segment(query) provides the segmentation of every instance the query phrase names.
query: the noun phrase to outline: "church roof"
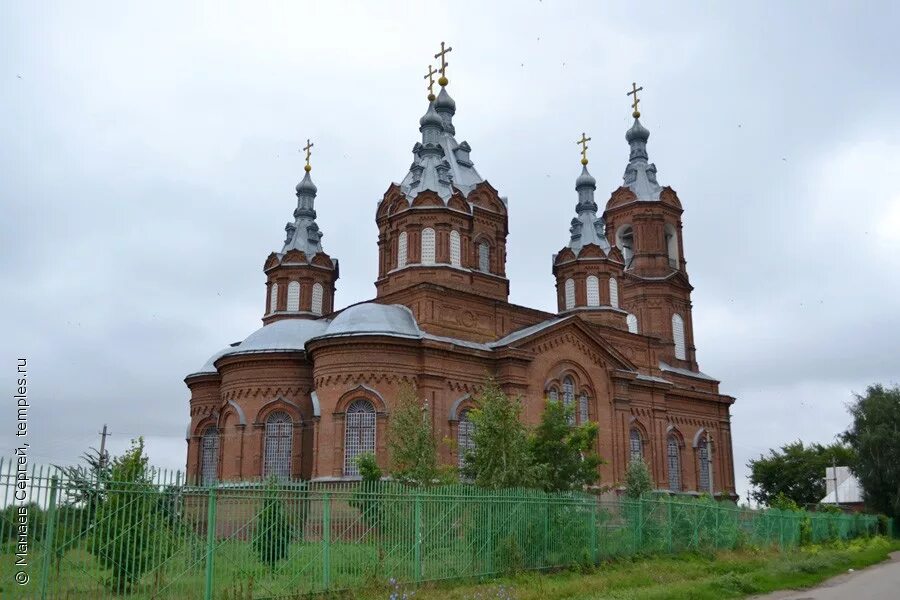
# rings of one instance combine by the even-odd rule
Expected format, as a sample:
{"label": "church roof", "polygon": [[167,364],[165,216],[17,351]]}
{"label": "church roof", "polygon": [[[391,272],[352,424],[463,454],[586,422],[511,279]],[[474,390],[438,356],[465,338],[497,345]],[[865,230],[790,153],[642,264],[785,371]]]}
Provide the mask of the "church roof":
{"label": "church roof", "polygon": [[577,256],[584,245],[595,244],[608,254],[611,247],[605,235],[605,223],[602,217],[597,215],[598,207],[594,199],[594,193],[596,189],[596,181],[587,169],[587,161],[585,158],[582,171],[577,179],[575,188],[578,193],[578,201],[575,208],[577,216],[572,219],[570,226],[570,241],[568,245]]}
{"label": "church roof", "polygon": [[300,251],[310,258],[322,250],[321,239],[323,235],[316,222],[316,212],[314,208],[314,203],[317,193],[317,189],[311,178],[309,169],[307,170],[304,177],[296,187],[297,207],[294,211],[294,221],[285,225],[286,237],[281,253],[283,254],[295,249]]}
{"label": "church roof", "polygon": [[352,335],[382,335],[412,337],[422,337],[422,333],[417,324],[412,312],[408,307],[400,305],[390,305],[367,302],[363,302],[349,307],[341,312],[326,328],[321,337]]}
{"label": "church roof", "polygon": [[625,186],[629,188],[636,196],[639,201],[647,201],[658,200],[662,188],[658,183],[656,177],[656,165],[648,162],[647,143],[650,133],[640,122],[636,116],[633,125],[626,133],[626,139],[630,147],[630,157],[623,176]]}
{"label": "church roof", "polygon": [[446,202],[456,189],[466,196],[483,180],[469,157],[471,148],[467,142],[458,143],[455,137],[455,129],[452,120],[456,110],[456,103],[448,94],[445,87],[442,87],[436,99],[430,102],[425,114],[420,120],[420,131],[422,135],[422,141],[415,144],[412,151],[414,156],[408,172],[400,184],[401,189],[408,200],[412,200],[420,193],[427,190],[433,191]]}

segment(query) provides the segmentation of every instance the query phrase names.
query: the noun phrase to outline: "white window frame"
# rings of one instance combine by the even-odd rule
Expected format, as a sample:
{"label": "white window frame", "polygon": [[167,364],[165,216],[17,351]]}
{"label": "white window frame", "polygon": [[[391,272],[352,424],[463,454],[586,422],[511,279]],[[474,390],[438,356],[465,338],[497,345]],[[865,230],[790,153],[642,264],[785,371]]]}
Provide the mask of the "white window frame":
{"label": "white window frame", "polygon": [[490,273],[490,244],[485,240],[481,240],[478,245],[478,267],[481,272]]}
{"label": "white window frame", "polygon": [[421,252],[421,264],[426,265],[433,265],[436,261],[436,236],[434,228],[426,227],[421,232],[421,242],[420,246]]}
{"label": "white window frame", "polygon": [[301,286],[298,281],[292,281],[288,284],[286,311],[300,311],[300,300]]}
{"label": "white window frame", "polygon": [[270,287],[269,310],[270,313],[273,313],[277,311],[278,301],[278,282],[273,282]]}
{"label": "white window frame", "polygon": [[461,238],[459,232],[453,229],[450,233],[450,262],[453,267],[461,267]]}
{"label": "white window frame", "polygon": [[202,485],[209,485],[215,483],[218,479],[219,439],[219,432],[213,425],[204,430],[201,438],[200,451],[200,481]]}
{"label": "white window frame", "polygon": [[619,308],[619,296],[618,283],[616,277],[610,277],[609,282],[609,287],[610,305],[614,308]]}
{"label": "white window frame", "polygon": [[402,268],[406,267],[408,258],[408,236],[406,230],[399,233],[398,244],[397,268]]}
{"label": "white window frame", "polygon": [[317,282],[312,286],[312,292],[311,311],[317,315],[321,315],[323,312],[324,288],[321,283]]}
{"label": "white window frame", "polygon": [[283,411],[275,411],[268,415],[265,422],[263,478],[274,477],[280,479],[290,479],[292,470],[293,422],[289,414]]}
{"label": "white window frame", "polygon": [[377,428],[375,407],[369,400],[361,398],[352,401],[348,407],[345,414],[344,449],[344,463],[343,470],[345,476],[359,476],[359,469],[355,459],[361,455],[367,453],[375,453]]}
{"label": "white window frame", "polygon": [[474,439],[475,425],[469,418],[469,409],[465,409],[460,412],[458,422],[457,440],[458,458],[458,465],[460,469],[466,466],[466,453],[470,450],[475,450],[475,443]]}
{"label": "white window frame", "polygon": [[686,345],[684,325],[684,320],[678,313],[672,315],[672,332],[674,347],[675,359],[686,360]]}
{"label": "white window frame", "polygon": [[569,278],[565,280],[564,287],[565,310],[570,310],[575,308],[575,283],[573,278]]}
{"label": "white window frame", "polygon": [[595,275],[591,275],[586,278],[586,284],[587,306],[590,307],[599,307],[600,305],[599,278]]}
{"label": "white window frame", "polygon": [[632,314],[628,314],[626,318],[627,327],[629,332],[635,334],[639,334],[639,324],[636,315]]}

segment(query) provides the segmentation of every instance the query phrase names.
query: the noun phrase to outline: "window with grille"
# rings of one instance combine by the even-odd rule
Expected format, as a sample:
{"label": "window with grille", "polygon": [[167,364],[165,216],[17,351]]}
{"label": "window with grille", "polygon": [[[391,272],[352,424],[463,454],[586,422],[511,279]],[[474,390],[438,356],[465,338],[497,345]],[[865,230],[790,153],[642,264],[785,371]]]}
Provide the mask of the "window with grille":
{"label": "window with grille", "polygon": [[564,291],[565,293],[565,309],[569,310],[575,307],[575,284],[574,280],[570,278],[566,280],[564,285],[565,287]]}
{"label": "window with grille", "polygon": [[682,360],[686,359],[686,351],[684,331],[684,323],[682,317],[675,313],[672,317],[672,331],[675,350],[675,357]]}
{"label": "window with grille", "polygon": [[667,442],[667,456],[668,476],[669,490],[677,492],[682,491],[681,464],[681,459],[680,446],[678,440],[674,434],[669,434]]}
{"label": "window with grille", "polygon": [[574,387],[575,389],[573,378],[566,376],[563,381],[563,404],[568,412],[567,420],[571,426],[575,423],[574,402],[575,392]]}
{"label": "window with grille", "polygon": [[312,292],[311,309],[314,314],[321,315],[323,311],[323,301],[324,289],[322,285],[318,282],[313,285]]}
{"label": "window with grille", "polygon": [[265,423],[265,434],[264,477],[276,477],[280,479],[289,479],[291,475],[291,461],[293,429],[293,422],[287,413],[279,411],[269,415]]}
{"label": "window with grille", "polygon": [[630,460],[634,461],[643,457],[643,446],[641,432],[636,428],[631,428],[630,433]]}
{"label": "window with grille", "polygon": [[633,314],[629,314],[626,318],[627,327],[629,332],[635,334],[639,333],[638,328],[638,321],[637,317]]}
{"label": "window with grille", "polygon": [[289,282],[287,293],[287,311],[299,311],[300,299],[300,283],[296,281]]}
{"label": "window with grille", "polygon": [[587,423],[589,420],[589,398],[585,393],[581,393],[579,400],[579,415],[580,423],[583,424]]}
{"label": "window with grille", "polygon": [[269,312],[272,313],[277,310],[278,285],[277,282],[271,284],[270,289],[270,295]]}
{"label": "window with grille", "polygon": [[469,418],[469,410],[463,410],[460,414],[458,424],[457,442],[458,446],[458,467],[463,468],[466,463],[466,456],[467,452],[475,449],[474,436],[475,425]]}
{"label": "window with grille", "polygon": [[362,454],[375,452],[376,420],[376,412],[373,406],[369,401],[362,399],[352,401],[345,414],[344,474],[348,476],[359,476],[359,470],[356,460]]}
{"label": "window with grille", "polygon": [[459,231],[453,230],[450,234],[450,261],[452,266],[459,267],[461,266],[461,241]]}
{"label": "window with grille", "polygon": [[397,268],[402,268],[406,266],[407,262],[408,246],[407,233],[404,231],[399,234],[398,243]]}
{"label": "window with grille", "polygon": [[592,307],[596,307],[600,306],[599,279],[595,276],[592,275],[587,277],[586,282],[587,302],[587,306]]}
{"label": "window with grille", "polygon": [[435,263],[435,230],[431,228],[424,228],[421,233],[421,264],[430,265]]}
{"label": "window with grille", "polygon": [[556,388],[551,388],[548,392],[547,396],[550,401],[554,402],[558,402],[559,398],[558,391]]}
{"label": "window with grille", "polygon": [[486,240],[482,240],[478,246],[478,258],[479,270],[483,272],[490,272],[490,245]]}
{"label": "window with grille", "polygon": [[614,308],[619,308],[619,303],[618,284],[616,278],[612,277],[609,280],[609,285],[610,305]]}
{"label": "window with grille", "polygon": [[700,439],[697,446],[698,464],[698,479],[699,487],[698,491],[713,493],[710,469],[711,465],[708,441],[705,436]]}
{"label": "window with grille", "polygon": [[218,477],[218,459],[219,437],[218,430],[214,427],[210,427],[205,430],[202,436],[201,443],[201,483],[205,485],[216,482]]}

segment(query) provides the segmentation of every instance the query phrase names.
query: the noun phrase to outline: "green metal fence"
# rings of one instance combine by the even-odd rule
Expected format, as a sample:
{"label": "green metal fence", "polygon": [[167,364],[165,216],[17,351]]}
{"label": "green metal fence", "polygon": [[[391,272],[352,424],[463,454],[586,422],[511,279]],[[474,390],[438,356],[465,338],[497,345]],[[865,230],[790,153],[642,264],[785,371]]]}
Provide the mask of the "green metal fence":
{"label": "green metal fence", "polygon": [[[547,494],[532,490],[489,491],[462,485],[416,491],[388,481],[374,485],[289,483],[274,487],[259,483],[194,486],[185,484],[179,474],[159,473],[153,482],[97,482],[87,472],[74,479],[53,468],[18,472],[15,465],[0,465],[0,486],[3,499],[0,527],[0,598],[95,599],[118,596],[137,598],[196,599],[292,598],[310,592],[351,588],[395,579],[407,583],[497,574],[520,569],[541,569],[596,564],[603,559],[637,553],[659,553],[736,548],[747,545],[789,548],[807,540],[812,542],[874,534],[879,523],[873,516],[747,510],[716,501],[675,498],[605,501],[588,494]],[[30,502],[22,519],[22,500]]]}

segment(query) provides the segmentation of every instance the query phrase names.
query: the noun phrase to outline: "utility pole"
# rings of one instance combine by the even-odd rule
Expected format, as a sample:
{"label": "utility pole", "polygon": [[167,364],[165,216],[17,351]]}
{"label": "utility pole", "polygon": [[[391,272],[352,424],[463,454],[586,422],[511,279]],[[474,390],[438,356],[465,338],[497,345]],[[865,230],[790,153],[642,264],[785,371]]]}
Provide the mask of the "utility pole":
{"label": "utility pole", "polygon": [[106,423],[103,426],[102,432],[100,433],[101,437],[100,449],[99,453],[100,455],[99,459],[101,468],[105,467],[107,460],[107,456],[105,448],[107,435],[109,435]]}
{"label": "utility pole", "polygon": [[835,458],[836,457],[832,456],[832,476],[834,484],[835,502],[836,506],[840,507],[838,492],[838,484],[836,470],[836,463]]}

